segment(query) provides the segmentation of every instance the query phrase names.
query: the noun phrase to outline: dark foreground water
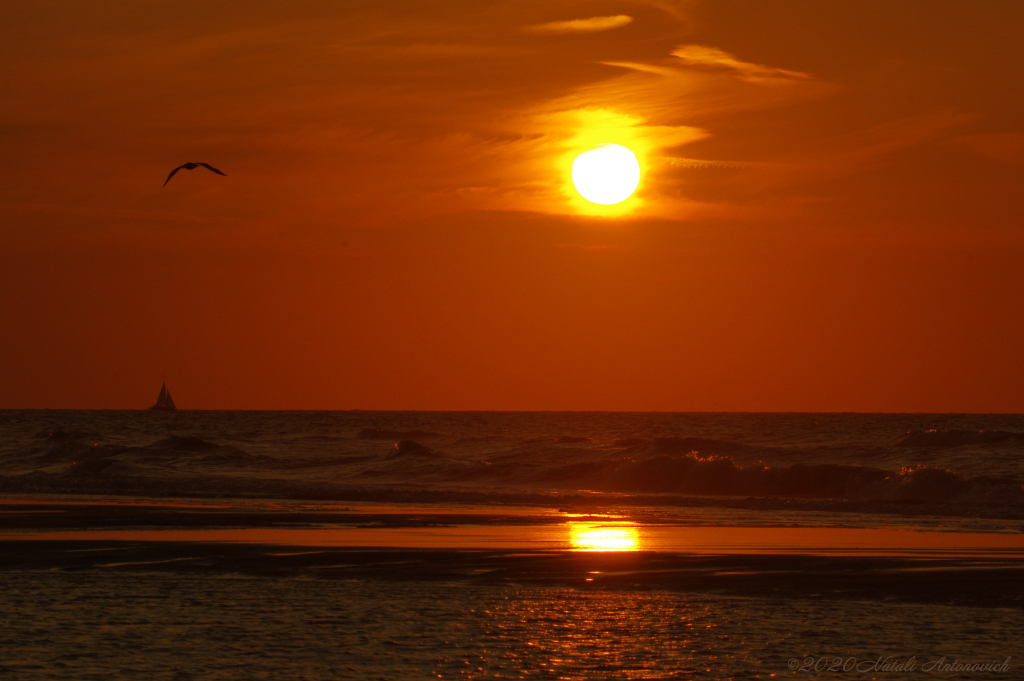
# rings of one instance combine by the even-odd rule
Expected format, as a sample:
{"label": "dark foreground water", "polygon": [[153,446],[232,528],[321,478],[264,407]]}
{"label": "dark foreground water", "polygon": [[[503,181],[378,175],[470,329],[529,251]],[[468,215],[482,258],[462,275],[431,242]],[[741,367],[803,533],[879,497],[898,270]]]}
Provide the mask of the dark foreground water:
{"label": "dark foreground water", "polygon": [[[431,678],[590,679],[944,678],[1017,679],[1024,623],[1019,610],[862,602],[709,597],[668,592],[585,592],[552,588],[509,588],[405,582],[347,582],[265,578],[207,577],[151,574],[128,581],[123,574],[69,573],[6,573],[0,585],[0,675],[22,679],[427,679]],[[1001,663],[1012,655],[1009,671],[955,673],[935,663]],[[875,664],[880,658],[892,667],[917,661],[914,672],[886,671]],[[792,667],[808,666],[812,671],[791,671]]]}

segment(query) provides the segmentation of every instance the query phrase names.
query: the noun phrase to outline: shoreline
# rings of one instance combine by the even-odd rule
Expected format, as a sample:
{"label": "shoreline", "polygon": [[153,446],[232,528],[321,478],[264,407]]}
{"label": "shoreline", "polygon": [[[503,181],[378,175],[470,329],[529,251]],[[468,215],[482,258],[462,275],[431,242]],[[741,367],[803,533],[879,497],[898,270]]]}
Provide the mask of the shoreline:
{"label": "shoreline", "polygon": [[67,540],[192,541],[242,542],[304,546],[367,546],[397,548],[450,548],[574,550],[666,551],[708,554],[781,553],[874,555],[995,556],[1024,555],[1024,526],[979,520],[965,525],[961,519],[880,518],[865,515],[854,518],[795,512],[757,513],[703,509],[689,510],[619,506],[586,509],[539,506],[374,503],[330,504],[265,499],[201,501],[90,497],[65,498],[48,495],[43,497],[0,497],[0,539],[8,541],[55,539]]}
{"label": "shoreline", "polygon": [[88,497],[164,500],[225,501],[273,500],[286,503],[307,502],[312,504],[373,503],[391,504],[464,505],[487,507],[572,507],[585,510],[613,506],[676,509],[727,509],[757,513],[796,512],[924,518],[953,518],[1020,523],[1024,529],[1024,506],[999,502],[945,502],[910,499],[873,499],[707,495],[546,489],[529,487],[489,489],[413,485],[408,483],[346,484],[332,482],[316,483],[274,478],[170,478],[155,490],[149,478],[110,478],[105,481],[73,479],[64,474],[40,476],[0,475],[0,496],[7,498],[65,498]]}
{"label": "shoreline", "polygon": [[875,530],[855,528],[776,528],[656,526],[614,521],[569,522],[552,525],[446,525],[426,524],[415,526],[336,526],[304,529],[265,527],[230,529],[193,528],[185,529],[109,529],[101,530],[0,532],[0,542],[77,541],[180,542],[266,545],[317,548],[348,548],[548,551],[628,553],[634,552],[683,553],[691,555],[751,555],[790,554],[810,556],[854,556],[1006,558],[1024,564],[1024,536],[1017,534],[990,534],[930,532],[917,530]]}
{"label": "shoreline", "polygon": [[261,501],[194,504],[171,501],[161,505],[141,500],[69,500],[0,498],[0,573],[122,573],[138,575],[166,573],[204,577],[242,575],[297,579],[460,583],[486,586],[529,585],[591,590],[652,591],[794,599],[811,598],[969,605],[990,608],[1024,608],[1024,533],[947,531],[909,527],[741,526],[718,517],[715,524],[687,524],[687,518],[655,522],[610,509],[604,514],[578,514],[547,508],[505,508],[375,504],[332,506]]}

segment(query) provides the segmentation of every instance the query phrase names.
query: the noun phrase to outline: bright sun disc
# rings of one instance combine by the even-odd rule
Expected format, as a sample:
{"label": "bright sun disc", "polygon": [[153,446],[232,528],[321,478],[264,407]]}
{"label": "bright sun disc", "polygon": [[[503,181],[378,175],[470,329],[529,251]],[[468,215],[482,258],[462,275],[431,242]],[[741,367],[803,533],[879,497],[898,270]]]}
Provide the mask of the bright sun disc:
{"label": "bright sun disc", "polygon": [[615,144],[606,144],[582,153],[575,158],[572,165],[572,182],[581,196],[590,202],[605,205],[620,203],[631,196],[638,186],[640,178],[640,166],[634,153],[626,147]]}

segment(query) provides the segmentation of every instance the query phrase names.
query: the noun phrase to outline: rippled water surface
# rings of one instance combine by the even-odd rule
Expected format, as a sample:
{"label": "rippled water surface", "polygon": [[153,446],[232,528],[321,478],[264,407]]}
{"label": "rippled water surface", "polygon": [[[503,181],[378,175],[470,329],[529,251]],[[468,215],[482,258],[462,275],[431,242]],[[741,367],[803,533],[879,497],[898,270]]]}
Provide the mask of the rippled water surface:
{"label": "rippled water surface", "polygon": [[[1019,611],[922,605],[705,597],[663,592],[590,592],[537,588],[496,588],[441,584],[341,582],[286,579],[176,576],[153,574],[131,576],[90,573],[6,573],[0,585],[0,674],[15,679],[396,679],[469,678],[613,679],[818,677],[788,670],[790,658],[852,656],[862,661],[888,656],[926,661],[942,657],[980,663],[1020,656],[1024,625]],[[1012,663],[1010,672],[979,675],[936,674],[942,678],[1019,678],[1020,666]],[[878,673],[843,678],[922,678],[921,674]]]}

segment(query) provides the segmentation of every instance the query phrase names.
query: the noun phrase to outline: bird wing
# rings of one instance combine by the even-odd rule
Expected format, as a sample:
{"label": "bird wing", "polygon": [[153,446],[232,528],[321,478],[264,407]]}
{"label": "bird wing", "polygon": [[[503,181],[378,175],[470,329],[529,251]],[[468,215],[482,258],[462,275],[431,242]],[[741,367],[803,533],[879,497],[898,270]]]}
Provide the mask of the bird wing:
{"label": "bird wing", "polygon": [[166,186],[166,185],[173,176],[180,170],[186,166],[183,165],[178,167],[171,171],[167,178],[162,186]]}
{"label": "bird wing", "polygon": [[202,166],[222,176],[226,176],[226,174],[219,170],[206,163],[199,162],[198,165]]}

